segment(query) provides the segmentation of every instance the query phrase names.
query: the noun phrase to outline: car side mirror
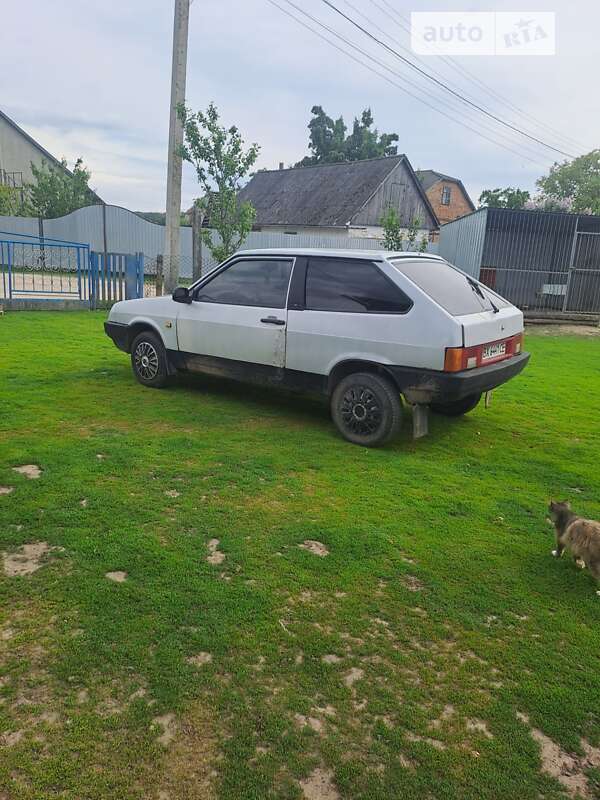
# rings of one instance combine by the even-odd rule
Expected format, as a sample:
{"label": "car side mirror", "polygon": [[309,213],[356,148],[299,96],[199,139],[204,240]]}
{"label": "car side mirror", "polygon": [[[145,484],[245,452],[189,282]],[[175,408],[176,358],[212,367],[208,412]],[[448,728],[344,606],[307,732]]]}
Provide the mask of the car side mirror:
{"label": "car side mirror", "polygon": [[181,286],[173,290],[172,299],[176,302],[186,304],[192,304],[192,297],[187,287]]}

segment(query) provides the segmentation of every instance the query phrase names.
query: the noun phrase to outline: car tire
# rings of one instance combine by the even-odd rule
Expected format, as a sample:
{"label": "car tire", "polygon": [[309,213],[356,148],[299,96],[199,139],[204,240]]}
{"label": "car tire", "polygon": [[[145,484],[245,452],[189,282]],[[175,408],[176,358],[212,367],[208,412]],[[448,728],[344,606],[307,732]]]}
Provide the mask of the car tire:
{"label": "car tire", "polygon": [[454,417],[461,416],[473,410],[478,404],[481,398],[481,393],[477,393],[467,396],[459,400],[445,403],[431,403],[430,408],[434,413],[441,414],[447,416]]}
{"label": "car tire", "polygon": [[364,372],[352,374],[342,379],[334,389],[331,399],[331,414],[337,428],[344,438],[353,443],[367,447],[376,447],[384,445],[398,433],[401,425],[402,409],[398,390],[390,380],[377,374]]}
{"label": "car tire", "polygon": [[143,331],[134,338],[131,348],[131,361],[133,372],[136,378],[142,385],[152,388],[162,388],[167,384],[169,375],[167,357],[163,343],[158,335],[150,331]]}

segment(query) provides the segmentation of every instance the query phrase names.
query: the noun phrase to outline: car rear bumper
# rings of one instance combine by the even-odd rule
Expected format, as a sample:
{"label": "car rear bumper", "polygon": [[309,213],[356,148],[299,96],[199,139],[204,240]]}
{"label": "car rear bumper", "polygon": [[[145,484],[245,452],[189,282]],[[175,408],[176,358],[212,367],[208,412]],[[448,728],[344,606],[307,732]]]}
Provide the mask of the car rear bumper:
{"label": "car rear bumper", "polygon": [[401,391],[409,402],[416,403],[445,402],[453,402],[471,395],[488,391],[506,382],[520,373],[526,366],[530,357],[530,353],[522,353],[509,359],[488,366],[453,373],[392,366],[388,368],[392,373]]}
{"label": "car rear bumper", "polygon": [[106,333],[113,341],[117,348],[125,352],[129,352],[129,327],[127,324],[108,321],[104,323],[104,328]]}

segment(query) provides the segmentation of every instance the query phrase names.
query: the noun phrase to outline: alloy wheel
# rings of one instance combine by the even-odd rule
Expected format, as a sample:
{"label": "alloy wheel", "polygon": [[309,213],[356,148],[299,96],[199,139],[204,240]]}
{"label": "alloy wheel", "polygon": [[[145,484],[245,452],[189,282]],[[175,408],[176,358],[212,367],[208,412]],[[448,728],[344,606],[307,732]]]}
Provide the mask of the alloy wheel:
{"label": "alloy wheel", "polygon": [[138,373],[143,379],[149,381],[154,379],[158,373],[159,369],[159,359],[158,354],[153,345],[146,341],[142,341],[138,345],[135,351],[134,358],[135,366]]}

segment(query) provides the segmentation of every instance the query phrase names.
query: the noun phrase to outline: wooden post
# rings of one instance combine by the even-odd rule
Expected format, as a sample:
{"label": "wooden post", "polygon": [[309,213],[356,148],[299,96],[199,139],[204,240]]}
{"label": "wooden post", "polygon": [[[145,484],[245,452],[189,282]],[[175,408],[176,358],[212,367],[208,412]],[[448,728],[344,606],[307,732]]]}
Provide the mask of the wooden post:
{"label": "wooden post", "polygon": [[201,231],[204,218],[204,212],[194,204],[192,212],[192,255],[193,277],[194,282],[202,276],[202,242]]}
{"label": "wooden post", "polygon": [[158,254],[156,258],[156,276],[155,291],[157,297],[162,296],[163,292],[163,254]]}

